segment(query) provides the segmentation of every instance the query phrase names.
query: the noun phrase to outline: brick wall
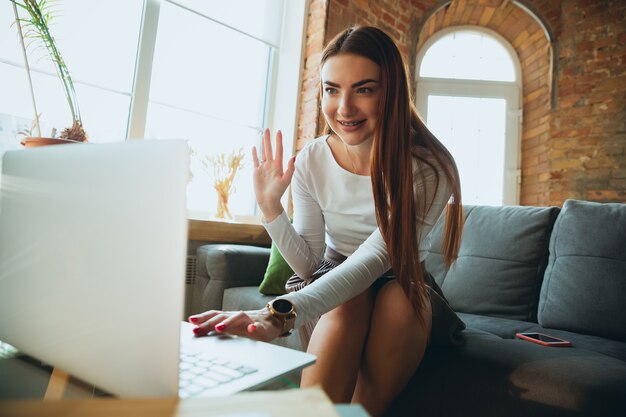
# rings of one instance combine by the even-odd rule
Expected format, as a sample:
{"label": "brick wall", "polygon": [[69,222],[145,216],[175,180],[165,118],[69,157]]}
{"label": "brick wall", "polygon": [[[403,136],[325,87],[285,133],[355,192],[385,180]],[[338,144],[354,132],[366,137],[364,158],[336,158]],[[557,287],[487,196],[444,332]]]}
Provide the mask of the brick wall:
{"label": "brick wall", "polygon": [[454,1],[447,6],[441,8],[426,19],[419,35],[417,50],[434,34],[442,29],[462,25],[478,26],[490,29],[505,38],[514,48],[518,56],[522,70],[522,92],[524,113],[521,136],[522,182],[520,203],[530,205],[549,205],[548,183],[545,178],[550,169],[549,152],[549,120],[551,92],[551,75],[550,66],[552,51],[548,36],[540,23],[526,11],[513,3],[496,0],[469,0],[464,2]]}
{"label": "brick wall", "polygon": [[319,98],[319,63],[323,49],[327,41],[326,37],[327,9],[328,7],[327,0],[311,0],[308,13],[306,33],[305,56],[300,103],[301,109],[298,124],[296,148],[297,150],[301,149],[305,142],[314,138],[318,135],[321,117]]}
{"label": "brick wall", "polygon": [[549,202],[554,203],[570,198],[598,201],[626,202],[626,1],[597,1],[571,0],[562,2],[562,32],[558,39],[558,51],[556,101],[550,124],[551,164],[549,175]]}
{"label": "brick wall", "polygon": [[318,68],[320,52],[324,44],[340,31],[351,24],[367,24],[379,26],[395,38],[413,73],[416,53],[426,40],[440,29],[461,25],[476,25],[494,30],[510,42],[516,50],[521,63],[524,119],[522,129],[522,183],[520,201],[526,205],[561,205],[566,198],[576,198],[589,200],[626,202],[626,1],[552,0],[527,0],[516,2],[501,0],[312,0],[307,33],[307,57],[303,87],[298,149],[307,141],[318,135],[322,125],[319,111]]}

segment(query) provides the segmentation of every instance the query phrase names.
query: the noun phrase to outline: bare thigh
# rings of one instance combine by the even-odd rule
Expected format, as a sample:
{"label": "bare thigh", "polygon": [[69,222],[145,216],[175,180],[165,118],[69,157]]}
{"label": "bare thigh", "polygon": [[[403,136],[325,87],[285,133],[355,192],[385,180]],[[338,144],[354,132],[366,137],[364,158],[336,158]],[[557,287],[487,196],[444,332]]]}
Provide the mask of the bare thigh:
{"label": "bare thigh", "polygon": [[321,317],[312,334],[307,351],[317,356],[316,364],[303,370],[301,385],[303,387],[321,385],[329,396],[335,402],[350,402],[355,388],[366,338],[368,332],[373,303],[373,290],[367,290]]}
{"label": "bare thigh", "polygon": [[421,310],[426,322],[426,328],[422,327],[412,306],[399,284],[394,280],[382,287],[375,299],[367,341],[353,401],[360,403],[374,416],[380,416],[406,385],[416,370],[423,357],[428,341],[432,319],[431,305],[428,300]]}

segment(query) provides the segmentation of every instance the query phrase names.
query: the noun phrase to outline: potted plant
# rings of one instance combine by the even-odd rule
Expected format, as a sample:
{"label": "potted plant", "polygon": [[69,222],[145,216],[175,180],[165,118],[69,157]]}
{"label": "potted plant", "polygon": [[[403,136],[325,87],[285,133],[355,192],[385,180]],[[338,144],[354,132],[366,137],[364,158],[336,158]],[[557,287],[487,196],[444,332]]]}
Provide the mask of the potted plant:
{"label": "potted plant", "polygon": [[[35,117],[32,130],[36,133],[37,137],[32,137],[33,131],[24,132],[28,135],[22,143],[25,147],[39,146],[51,144],[86,142],[87,136],[83,128],[79,107],[72,79],[67,66],[57,46],[54,38],[50,32],[49,25],[53,16],[50,0],[10,0],[13,4],[16,25],[20,39],[26,69],[28,77],[31,96]],[[40,129],[40,116],[37,110],[35,96],[30,73],[30,68],[28,63],[27,50],[24,39],[32,39],[34,43],[44,46],[55,67],[56,72],[62,84],[73,119],[71,127],[65,128],[57,139],[55,130],[53,130],[52,137],[42,137]],[[26,17],[19,17],[18,7],[22,10]]]}

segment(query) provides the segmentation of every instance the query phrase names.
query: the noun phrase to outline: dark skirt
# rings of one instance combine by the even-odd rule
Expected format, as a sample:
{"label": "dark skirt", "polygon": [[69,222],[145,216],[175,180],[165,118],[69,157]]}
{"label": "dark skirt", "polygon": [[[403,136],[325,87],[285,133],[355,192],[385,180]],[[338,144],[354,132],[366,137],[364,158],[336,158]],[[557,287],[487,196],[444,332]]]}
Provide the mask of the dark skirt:
{"label": "dark skirt", "polygon": [[[432,276],[424,267],[422,262],[424,280],[429,292],[429,296],[432,308],[432,324],[429,344],[440,346],[455,346],[463,344],[462,330],[465,329],[465,325],[452,309],[446,299],[441,289]],[[328,247],[318,268],[309,279],[303,279],[296,275],[289,278],[285,286],[287,292],[297,291],[310,284],[345,261],[347,257]],[[307,346],[312,332],[317,320],[312,321],[299,330],[304,350]],[[390,270],[377,279],[372,286],[376,291],[391,280],[395,279],[394,272]]]}

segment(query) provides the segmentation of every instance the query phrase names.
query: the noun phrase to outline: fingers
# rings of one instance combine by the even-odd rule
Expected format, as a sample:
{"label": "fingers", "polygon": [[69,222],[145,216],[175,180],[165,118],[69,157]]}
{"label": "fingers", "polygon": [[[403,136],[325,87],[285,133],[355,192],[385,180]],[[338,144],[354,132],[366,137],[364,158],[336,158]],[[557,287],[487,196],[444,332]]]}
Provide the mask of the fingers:
{"label": "fingers", "polygon": [[258,155],[257,154],[257,150],[256,146],[253,146],[252,148],[252,152],[253,164],[254,168],[258,168],[260,164],[259,163]]}
{"label": "fingers", "polygon": [[247,330],[248,334],[247,337],[256,340],[268,342],[272,341],[277,335],[275,329],[269,327],[264,322],[256,321],[248,325]]}
{"label": "fingers", "polygon": [[271,138],[271,134],[269,128],[264,129],[261,147],[261,159],[259,160],[256,146],[253,146],[252,151],[252,156],[255,169],[265,162],[271,163],[272,162],[279,162],[282,171],[283,155],[284,152],[282,131],[278,130],[276,134],[276,153],[274,156]]}
{"label": "fingers", "polygon": [[[203,336],[212,331],[219,333],[227,333],[233,335],[244,336],[248,337],[248,326],[254,322],[248,314],[242,311],[238,312],[229,312],[211,311],[200,315],[190,317],[191,322],[197,324],[193,331],[196,336]],[[193,322],[192,319],[197,321]]]}
{"label": "fingers", "polygon": [[284,178],[287,183],[290,183],[292,178],[295,171],[295,163],[296,157],[295,155],[290,158],[288,162],[287,169],[284,174]]}
{"label": "fingers", "polygon": [[268,161],[273,159],[273,155],[271,142],[270,131],[267,127],[264,131],[263,137],[262,148],[262,161]]}
{"label": "fingers", "polygon": [[216,324],[221,322],[227,318],[229,313],[224,312],[215,310],[210,310],[210,311],[189,317],[189,322],[196,325],[196,326],[193,330],[194,335],[199,336],[203,336],[212,331],[216,329]]}
{"label": "fingers", "polygon": [[282,131],[278,130],[276,136],[276,154],[275,159],[279,161],[280,161],[282,167],[283,155],[283,154]]}
{"label": "fingers", "polygon": [[210,310],[203,313],[198,314],[189,316],[188,321],[193,324],[199,325],[209,320],[219,314],[223,312],[215,310]]}
{"label": "fingers", "polygon": [[263,310],[253,311],[225,312],[213,310],[200,314],[188,317],[190,322],[197,325],[193,330],[195,336],[204,336],[212,331],[233,335],[246,337],[257,340],[266,341],[271,341],[279,335],[280,329],[272,319],[264,308]]}
{"label": "fingers", "polygon": [[215,325],[215,330],[221,333],[224,332],[226,333],[244,336],[247,335],[247,327],[254,322],[246,312],[240,311],[241,312],[234,313],[224,320],[219,323]]}

